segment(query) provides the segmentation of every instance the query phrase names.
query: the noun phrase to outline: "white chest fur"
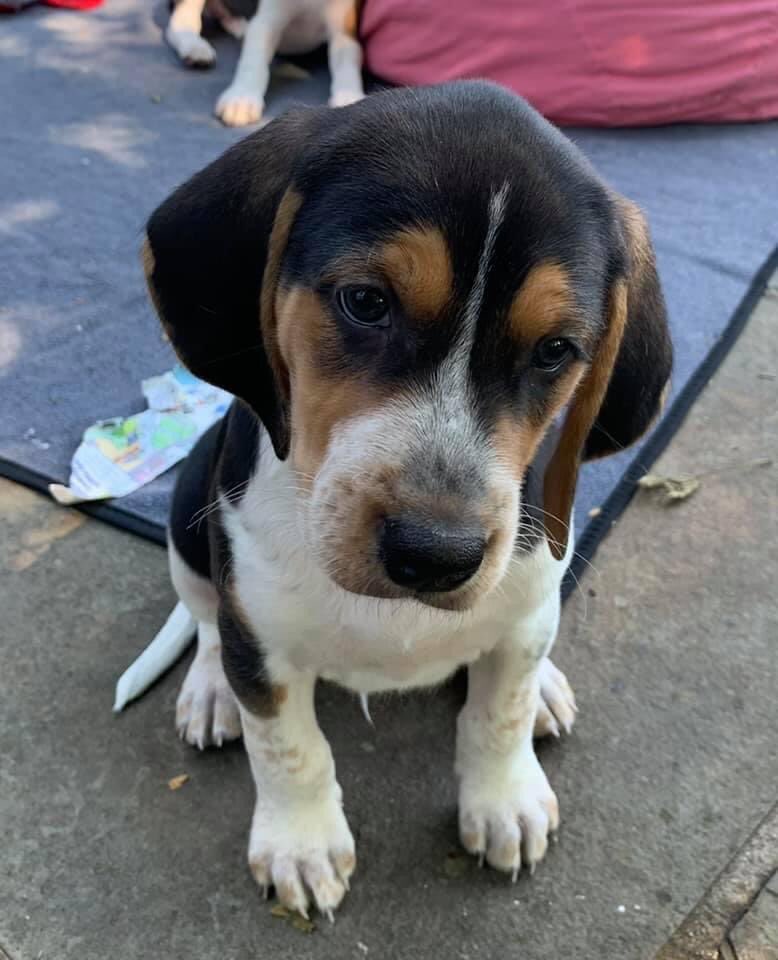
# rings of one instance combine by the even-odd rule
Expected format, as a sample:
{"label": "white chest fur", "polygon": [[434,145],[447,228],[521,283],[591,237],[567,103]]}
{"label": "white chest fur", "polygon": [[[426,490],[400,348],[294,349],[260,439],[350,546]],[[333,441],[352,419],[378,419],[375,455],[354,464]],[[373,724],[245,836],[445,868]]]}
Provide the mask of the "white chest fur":
{"label": "white chest fur", "polygon": [[[291,668],[331,679],[360,694],[430,685],[441,682],[459,666],[473,661],[546,606],[545,601],[557,592],[568,558],[555,562],[544,540],[533,553],[514,559],[500,586],[467,612],[442,611],[411,600],[378,599],[352,594],[334,584],[319,566],[310,545],[304,495],[297,494],[294,476],[287,465],[266,455],[237,507],[222,500],[222,517],[231,542],[234,581],[240,603],[267,657],[271,676],[283,677]],[[543,636],[535,631],[528,631],[528,636]]]}

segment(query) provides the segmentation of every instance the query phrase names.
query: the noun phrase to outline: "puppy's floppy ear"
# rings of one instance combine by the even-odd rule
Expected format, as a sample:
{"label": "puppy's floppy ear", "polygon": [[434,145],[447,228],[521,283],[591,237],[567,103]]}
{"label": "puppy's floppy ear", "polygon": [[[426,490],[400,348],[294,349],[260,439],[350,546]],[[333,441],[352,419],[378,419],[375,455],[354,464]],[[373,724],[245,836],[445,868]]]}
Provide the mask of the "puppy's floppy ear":
{"label": "puppy's floppy ear", "polygon": [[184,364],[197,376],[238,396],[258,414],[270,435],[276,454],[284,459],[289,448],[288,403],[288,377],[276,344],[274,306],[278,275],[289,232],[302,199],[294,188],[293,171],[324,122],[324,109],[306,109],[290,112],[236,145],[178,189],[150,216],[142,256],[151,298],[174,347]]}
{"label": "puppy's floppy ear", "polygon": [[672,365],[672,350],[665,305],[657,273],[654,253],[645,219],[637,206],[618,196],[614,201],[625,255],[626,269],[613,282],[609,291],[606,329],[590,368],[581,380],[568,411],[560,441],[546,472],[544,484],[545,527],[551,552],[559,560],[565,553],[578,470],[581,461],[615,453],[636,441],[649,427],[661,408]]}
{"label": "puppy's floppy ear", "polygon": [[621,344],[603,403],[586,441],[583,459],[591,459],[615,453],[633,443],[645,433],[661,409],[672,366],[672,349],[665,304],[657,273],[655,256],[646,220],[638,207],[624,198],[616,196],[615,201],[626,250],[627,270],[627,317]]}

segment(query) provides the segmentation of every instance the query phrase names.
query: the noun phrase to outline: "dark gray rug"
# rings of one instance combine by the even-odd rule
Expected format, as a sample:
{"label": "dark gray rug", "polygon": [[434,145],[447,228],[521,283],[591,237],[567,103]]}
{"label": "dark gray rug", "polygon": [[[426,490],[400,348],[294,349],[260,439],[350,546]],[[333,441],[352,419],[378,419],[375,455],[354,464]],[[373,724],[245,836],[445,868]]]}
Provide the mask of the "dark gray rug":
{"label": "dark gray rug", "polygon": [[[172,366],[173,358],[146,298],[137,255],[144,219],[173,187],[246,133],[225,130],[211,115],[214,100],[229,81],[237,55],[237,42],[223,35],[215,39],[220,63],[209,73],[182,69],[161,39],[164,11],[145,0],[113,0],[90,14],[36,7],[0,20],[0,399],[0,473],[36,486],[68,479],[70,459],[85,428],[96,420],[144,410],[139,381]],[[662,426],[644,446],[585,469],[577,503],[578,550],[588,555],[630,496],[636,476],[651,463],[737,333],[766,280],[778,234],[778,123],[755,125],[570,132],[610,183],[646,209],[653,231],[677,349],[673,402]],[[92,509],[98,515],[160,540],[173,478],[169,473],[126,499]],[[320,64],[309,79],[276,78],[270,98],[271,113],[298,99],[322,100],[327,86]],[[589,509],[605,504],[600,516],[586,526]]]}

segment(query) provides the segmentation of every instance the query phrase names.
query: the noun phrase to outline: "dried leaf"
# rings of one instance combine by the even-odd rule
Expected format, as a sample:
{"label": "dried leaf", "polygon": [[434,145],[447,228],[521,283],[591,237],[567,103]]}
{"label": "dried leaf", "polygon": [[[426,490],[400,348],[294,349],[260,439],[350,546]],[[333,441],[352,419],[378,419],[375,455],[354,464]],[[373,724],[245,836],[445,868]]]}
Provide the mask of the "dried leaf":
{"label": "dried leaf", "polygon": [[275,79],[281,79],[295,81],[304,80],[310,78],[311,74],[309,71],[289,61],[283,61],[273,65],[272,71]]}
{"label": "dried leaf", "polygon": [[286,920],[289,925],[302,932],[308,934],[312,933],[316,928],[316,923],[296,912],[289,909],[281,904],[276,904],[271,908],[270,913],[273,917]]}
{"label": "dried leaf", "polygon": [[452,879],[463,877],[469,868],[470,858],[467,854],[457,852],[448,854],[444,862],[443,869],[446,876]]}
{"label": "dried leaf", "polygon": [[187,783],[190,778],[188,774],[182,774],[171,778],[168,782],[168,788],[172,791],[177,791]]}
{"label": "dried leaf", "polygon": [[645,489],[659,489],[663,494],[663,503],[667,505],[687,499],[699,489],[701,482],[697,477],[690,476],[684,477],[665,477],[651,474],[647,474],[638,480],[638,485]]}
{"label": "dried leaf", "polygon": [[316,924],[311,920],[298,913],[293,913],[290,918],[289,923],[296,929],[307,934],[311,934],[316,928]]}

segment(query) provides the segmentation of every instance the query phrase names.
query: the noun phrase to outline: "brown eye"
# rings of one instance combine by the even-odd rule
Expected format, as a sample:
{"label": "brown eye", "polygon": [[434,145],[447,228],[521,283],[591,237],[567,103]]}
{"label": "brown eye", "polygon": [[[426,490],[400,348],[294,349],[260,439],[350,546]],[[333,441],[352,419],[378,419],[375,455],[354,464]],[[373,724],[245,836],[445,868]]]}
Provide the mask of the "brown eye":
{"label": "brown eye", "polygon": [[370,286],[351,286],[339,289],[337,295],[338,306],[347,319],[356,324],[364,326],[385,327],[389,325],[389,302],[387,297],[379,288]]}
{"label": "brown eye", "polygon": [[562,365],[574,352],[572,344],[567,339],[550,337],[539,342],[534,350],[533,365],[547,372],[553,372],[559,369]]}

